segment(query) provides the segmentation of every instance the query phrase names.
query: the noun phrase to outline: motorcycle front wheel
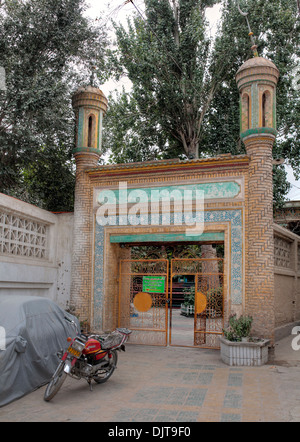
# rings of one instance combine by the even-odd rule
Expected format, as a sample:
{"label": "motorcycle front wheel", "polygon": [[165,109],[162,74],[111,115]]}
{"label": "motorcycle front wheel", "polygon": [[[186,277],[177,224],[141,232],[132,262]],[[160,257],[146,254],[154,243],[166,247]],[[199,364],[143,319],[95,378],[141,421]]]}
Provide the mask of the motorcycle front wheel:
{"label": "motorcycle front wheel", "polygon": [[97,375],[93,377],[96,383],[100,384],[105,382],[110,378],[114,371],[116,367],[118,358],[117,352],[118,351],[114,350],[111,353],[112,357],[110,358],[109,359],[107,355],[106,357],[108,362],[108,366],[100,370],[98,370]]}
{"label": "motorcycle front wheel", "polygon": [[61,362],[50,381],[47,387],[44,395],[44,399],[45,401],[49,401],[54,397],[61,387],[67,376],[67,372],[66,374],[64,371],[65,362]]}

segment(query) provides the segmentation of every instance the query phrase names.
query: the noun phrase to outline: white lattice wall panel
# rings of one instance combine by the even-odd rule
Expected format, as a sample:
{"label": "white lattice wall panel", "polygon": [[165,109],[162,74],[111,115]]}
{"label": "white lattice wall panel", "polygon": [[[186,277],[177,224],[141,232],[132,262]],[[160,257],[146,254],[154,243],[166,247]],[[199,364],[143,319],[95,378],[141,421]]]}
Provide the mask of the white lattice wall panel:
{"label": "white lattice wall panel", "polygon": [[274,239],[274,263],[276,267],[290,268],[291,266],[291,245],[292,243],[280,237],[275,236]]}
{"label": "white lattice wall panel", "polygon": [[48,233],[48,226],[45,224],[12,214],[6,213],[2,211],[0,214],[0,254],[10,255],[22,257],[28,257],[38,259],[47,259],[48,257],[47,237]]}

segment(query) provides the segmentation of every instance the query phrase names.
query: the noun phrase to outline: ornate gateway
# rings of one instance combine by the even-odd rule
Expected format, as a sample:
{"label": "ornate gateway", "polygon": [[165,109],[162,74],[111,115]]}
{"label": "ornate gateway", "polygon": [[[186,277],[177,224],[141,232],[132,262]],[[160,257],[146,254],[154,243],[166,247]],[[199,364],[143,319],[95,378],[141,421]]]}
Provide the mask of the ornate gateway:
{"label": "ornate gateway", "polygon": [[[224,322],[223,279],[223,258],[177,258],[173,259],[150,259],[120,260],[119,321],[119,326],[128,327],[134,331],[129,342],[134,343],[154,345],[178,345],[211,348],[219,348],[219,337],[222,333]],[[184,309],[187,303],[190,307],[188,311]]]}

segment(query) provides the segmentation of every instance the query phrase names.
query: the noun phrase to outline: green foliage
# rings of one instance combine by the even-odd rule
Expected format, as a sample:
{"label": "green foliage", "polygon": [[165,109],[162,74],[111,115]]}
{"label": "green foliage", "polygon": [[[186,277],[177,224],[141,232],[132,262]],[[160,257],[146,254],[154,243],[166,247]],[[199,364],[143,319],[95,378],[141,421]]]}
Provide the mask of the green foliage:
{"label": "green foliage", "polygon": [[137,105],[134,100],[130,100],[127,94],[123,92],[115,97],[111,96],[108,97],[109,105],[108,112],[104,120],[103,145],[106,150],[112,147],[112,154],[108,162],[117,163],[138,162],[163,158],[163,151],[166,141],[165,135],[160,131],[153,131],[152,126],[145,120],[143,126],[140,125],[141,119]]}
{"label": "green foliage", "polygon": [[184,305],[187,306],[194,306],[195,302],[195,286],[193,286],[189,288],[184,288],[184,292],[183,290],[184,296]]}
{"label": "green foliage", "polygon": [[[128,94],[124,91],[116,99],[110,101],[110,108],[104,123],[107,134],[105,145],[111,152],[111,161],[143,161],[155,158],[171,158],[202,157],[225,153],[240,154],[246,151],[239,137],[239,97],[235,79],[237,70],[252,54],[245,18],[240,15],[235,0],[210,1],[190,0],[145,0],[145,22],[138,13],[129,23],[127,27],[115,24],[117,36],[117,49],[110,52],[111,75],[118,79],[125,75],[132,83],[132,90]],[[240,0],[241,8],[249,13],[252,30],[257,39],[259,55],[267,57],[277,65],[281,73],[277,90],[277,118],[278,136],[274,148],[274,158],[284,158],[293,168],[296,175],[300,173],[300,98],[295,81],[295,76],[299,70],[300,47],[299,42],[300,23],[296,0]],[[222,17],[215,40],[210,36],[205,17],[206,8],[216,4],[222,5]],[[274,170],[275,203],[282,201],[288,189],[284,169],[276,166]]]}
{"label": "green foliage", "polygon": [[251,316],[245,315],[241,315],[238,319],[235,314],[229,317],[229,326],[228,328],[223,330],[225,338],[229,340],[230,341],[240,341],[244,337],[249,337],[252,325],[253,319]]}
{"label": "green foliage", "polygon": [[279,208],[277,209],[282,208],[283,204],[286,200],[285,196],[288,192],[290,190],[291,186],[286,180],[287,173],[283,165],[280,166],[273,166],[273,183],[274,193],[273,195],[274,209]]}
{"label": "green foliage", "polygon": [[[274,62],[280,71],[280,76],[277,88],[277,123],[278,135],[273,150],[273,158],[284,158],[286,163],[291,165],[296,176],[300,171],[299,155],[300,151],[300,96],[294,81],[295,73],[300,71],[299,59],[300,55],[299,36],[300,27],[299,12],[297,15],[297,2],[293,0],[264,1],[248,0],[240,2],[242,9],[248,11],[252,30],[256,37],[259,55],[267,58]],[[222,25],[216,41],[215,48],[227,48],[229,65],[221,86],[214,98],[207,114],[207,128],[204,145],[209,147],[207,152],[211,155],[228,152],[234,154],[245,153],[245,149],[239,138],[239,100],[235,80],[235,75],[238,69],[245,60],[252,56],[249,43],[249,39],[245,21],[236,8],[236,2],[228,0],[223,3]],[[273,170],[274,188],[274,207],[280,207],[290,187],[286,180],[286,174],[284,166],[275,166]]]}
{"label": "green foliage", "polygon": [[52,211],[72,211],[74,202],[75,176],[73,171],[74,166],[71,153],[66,151],[65,146],[59,145],[54,147],[47,147],[38,149],[35,159],[24,169],[24,184],[28,195],[27,200],[38,205],[42,208]]}
{"label": "green foliage", "polygon": [[166,0],[145,0],[147,23],[138,16],[128,23],[128,31],[122,26],[115,25],[118,43],[118,50],[111,55],[118,76],[121,72],[127,74],[133,85],[132,91],[129,95],[130,106],[125,114],[131,113],[135,118],[135,125],[131,126],[129,120],[125,123],[127,135],[135,132],[142,135],[138,137],[143,142],[145,138],[160,151],[163,156],[182,155],[197,155],[199,143],[201,121],[203,112],[201,108],[205,107],[210,99],[210,92],[216,82],[207,75],[206,65],[209,54],[210,42],[205,33],[206,22],[204,12],[208,4],[217,3],[194,0],[179,1],[177,6]]}
{"label": "green foliage", "polygon": [[[30,201],[35,198],[31,193],[35,185],[37,190],[36,199],[43,207],[54,209],[52,202],[49,207],[42,195],[47,193],[49,169],[56,167],[51,179],[65,176],[65,172],[68,167],[61,161],[68,157],[73,146],[74,134],[74,117],[71,104],[71,92],[83,81],[87,82],[90,74],[89,65],[102,58],[105,37],[102,31],[96,29],[83,15],[85,7],[84,0],[7,0],[0,4],[0,64],[6,71],[6,91],[0,92],[0,191],[11,195],[28,197]],[[56,186],[52,185],[53,199],[57,200],[57,208],[65,206],[60,199],[60,182]],[[69,201],[71,201],[73,192],[68,185]],[[33,178],[33,169],[41,175]],[[43,158],[51,163],[42,165]],[[29,175],[35,182],[30,184]],[[100,70],[101,65],[100,60],[98,64]]]}

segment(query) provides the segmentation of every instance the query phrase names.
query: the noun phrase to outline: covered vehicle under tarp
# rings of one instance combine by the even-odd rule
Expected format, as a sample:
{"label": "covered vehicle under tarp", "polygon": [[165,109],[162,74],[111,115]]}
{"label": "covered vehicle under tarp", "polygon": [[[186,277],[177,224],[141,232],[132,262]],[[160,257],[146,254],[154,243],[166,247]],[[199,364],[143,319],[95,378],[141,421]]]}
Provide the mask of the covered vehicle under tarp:
{"label": "covered vehicle under tarp", "polygon": [[51,300],[39,297],[18,295],[0,295],[0,322],[2,341],[0,348],[0,407],[36,389],[49,381],[59,362],[57,352],[62,349],[66,349],[68,345],[67,337],[73,337],[77,334],[76,327],[69,321],[75,321],[79,330],[80,325],[77,318],[63,310]]}

